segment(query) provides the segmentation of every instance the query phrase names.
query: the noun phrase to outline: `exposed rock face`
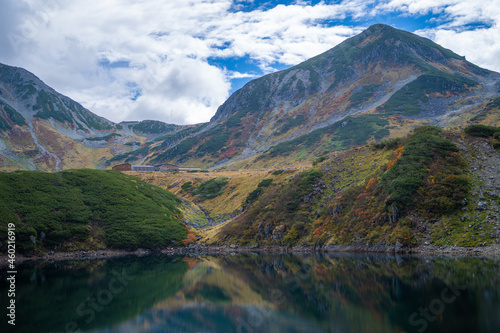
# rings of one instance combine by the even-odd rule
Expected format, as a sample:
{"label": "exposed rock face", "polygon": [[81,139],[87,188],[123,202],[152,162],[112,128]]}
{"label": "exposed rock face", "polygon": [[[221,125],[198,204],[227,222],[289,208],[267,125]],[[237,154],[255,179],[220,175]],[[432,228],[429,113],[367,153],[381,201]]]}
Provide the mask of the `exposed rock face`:
{"label": "exposed rock face", "polygon": [[171,125],[156,121],[146,121],[123,124],[116,124],[91,112],[76,102],[52,89],[31,73],[23,69],[0,64],[0,167],[7,169],[36,169],[53,171],[71,168],[92,168],[101,166],[107,157],[138,148],[140,137],[155,138],[163,134],[180,130],[182,126]]}
{"label": "exposed rock face", "polygon": [[[215,160],[214,165],[220,166],[257,155],[276,145],[337,123],[339,128],[355,131],[363,121],[354,122],[346,117],[368,114],[381,120],[391,117],[398,117],[412,122],[419,119],[431,120],[444,126],[456,120],[457,114],[479,107],[486,101],[498,95],[499,74],[478,67],[451,51],[442,47],[427,39],[384,25],[374,25],[360,34],[347,40],[326,52],[289,69],[270,74],[250,82],[231,96],[218,109],[205,131],[193,141],[191,150],[186,150],[182,160],[204,156]],[[219,143],[224,149],[208,153],[198,147],[198,143],[208,139]],[[386,136],[387,130],[374,138]],[[381,122],[376,126],[385,126]]]}
{"label": "exposed rock face", "polygon": [[154,121],[132,122],[116,124],[94,114],[77,103],[53,90],[32,74],[22,69],[0,64],[0,161],[5,168],[55,170],[84,167],[106,167],[105,162],[119,163],[125,161],[137,164],[175,163],[189,165],[195,163],[202,167],[220,167],[254,157],[278,145],[293,142],[293,148],[302,145],[303,153],[310,153],[310,147],[319,142],[324,145],[318,152],[348,149],[374,140],[403,135],[411,130],[414,122],[432,122],[440,126],[461,125],[464,120],[463,114],[475,114],[500,93],[500,74],[477,67],[460,56],[424,38],[384,25],[374,25],[360,34],[347,40],[326,52],[288,69],[267,75],[252,81],[236,92],[219,108],[210,123],[193,126],[176,126]]}

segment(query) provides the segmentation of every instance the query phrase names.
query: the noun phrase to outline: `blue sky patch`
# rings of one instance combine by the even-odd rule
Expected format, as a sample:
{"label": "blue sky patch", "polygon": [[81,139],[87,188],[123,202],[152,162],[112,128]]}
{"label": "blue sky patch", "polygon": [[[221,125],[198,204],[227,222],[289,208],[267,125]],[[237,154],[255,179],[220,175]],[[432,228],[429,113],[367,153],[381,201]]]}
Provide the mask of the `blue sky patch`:
{"label": "blue sky patch", "polygon": [[130,62],[128,61],[121,60],[113,62],[111,62],[107,59],[103,59],[99,61],[99,66],[106,68],[112,69],[115,68],[127,68],[130,66]]}

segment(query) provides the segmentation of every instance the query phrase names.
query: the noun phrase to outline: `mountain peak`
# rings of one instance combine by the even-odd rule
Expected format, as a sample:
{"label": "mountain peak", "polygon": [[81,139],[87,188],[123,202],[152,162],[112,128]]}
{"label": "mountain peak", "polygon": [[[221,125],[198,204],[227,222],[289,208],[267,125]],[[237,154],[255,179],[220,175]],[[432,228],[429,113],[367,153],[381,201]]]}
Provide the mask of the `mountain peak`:
{"label": "mountain peak", "polygon": [[371,26],[365,30],[366,32],[377,33],[378,33],[386,31],[394,31],[399,30],[391,26],[379,23]]}
{"label": "mountain peak", "polygon": [[[432,121],[438,125],[459,124],[465,119],[481,119],[479,113],[488,110],[483,106],[497,96],[500,75],[478,67],[458,55],[426,38],[383,24],[375,24],[331,49],[296,66],[252,80],[229,97],[218,109],[210,123],[189,128],[181,128],[153,121],[117,125],[100,119],[86,110],[42,85],[16,74],[22,71],[0,65],[0,102],[6,103],[0,112],[0,130],[15,138],[17,128],[26,127],[21,132],[30,134],[26,124],[50,126],[54,124],[84,144],[93,147],[110,147],[115,155],[109,162],[115,162],[196,164],[209,168],[247,160],[256,156],[273,157],[297,154],[293,159],[297,161],[310,156],[319,155],[393,137],[395,133],[405,133],[414,126]],[[139,149],[143,141],[127,139],[128,135],[141,136],[150,141]],[[39,141],[29,138],[33,148]],[[28,154],[38,156],[32,147]]]}
{"label": "mountain peak", "polygon": [[[485,78],[493,73],[478,67],[451,51],[424,37],[383,24],[375,24],[331,49],[296,66],[251,81],[231,96],[218,110],[207,127],[211,132],[206,132],[205,137],[221,142],[220,147],[224,147],[231,143],[237,145],[237,153],[261,152],[274,144],[284,142],[332,125],[348,117],[366,115],[358,119],[368,132],[367,137],[371,135],[366,122],[381,119],[379,125],[387,122],[388,117],[412,117],[411,124],[417,119],[436,119],[456,107],[454,100],[476,98],[478,105],[490,98],[485,87],[491,80]],[[373,137],[377,140],[390,134],[389,125],[383,125],[388,126]],[[329,146],[336,149],[349,147],[350,143],[336,143]],[[231,134],[235,130],[242,133],[238,136]],[[351,131],[361,133],[358,126]],[[215,133],[225,133],[226,137],[220,136]],[[200,157],[201,150],[195,150]],[[366,143],[365,139],[356,142]]]}

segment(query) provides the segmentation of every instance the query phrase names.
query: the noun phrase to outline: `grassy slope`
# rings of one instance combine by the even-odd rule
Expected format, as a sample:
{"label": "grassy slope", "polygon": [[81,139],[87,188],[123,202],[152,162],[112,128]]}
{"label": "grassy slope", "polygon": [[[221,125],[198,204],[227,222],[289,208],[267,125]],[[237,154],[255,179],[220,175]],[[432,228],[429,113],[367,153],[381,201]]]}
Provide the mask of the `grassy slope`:
{"label": "grassy slope", "polygon": [[53,173],[31,172],[17,172],[9,174],[0,174],[0,232],[2,244],[5,240],[8,223],[14,223],[16,227],[16,245],[19,252],[45,251],[51,249],[68,250],[110,248],[132,249],[139,248],[153,248],[171,246],[173,242],[180,243],[186,238],[188,232],[185,226],[180,222],[182,214],[177,207],[182,202],[169,192],[146,183],[136,178],[113,171],[101,171],[82,169]]}
{"label": "grassy slope", "polygon": [[[207,213],[214,224],[237,216],[235,220],[201,231],[205,243],[278,244],[393,244],[397,242],[407,245],[429,243],[468,246],[495,243],[497,238],[494,210],[499,204],[492,179],[497,175],[488,170],[500,164],[499,155],[487,143],[487,138],[472,137],[464,132],[450,131],[437,134],[438,130],[431,129],[429,133],[414,134],[405,138],[328,154],[314,168],[294,169],[274,174],[272,170],[231,170],[223,169],[205,173],[163,173],[131,172],[127,174],[86,170],[74,170],[51,174],[32,172],[0,174],[0,212],[2,216],[2,235],[8,222],[16,223],[19,246],[25,251],[59,248],[67,250],[79,249],[161,247],[193,237],[178,220],[182,219],[202,225],[208,224]],[[227,183],[216,197],[203,200],[197,191],[203,183],[215,178],[227,179]],[[404,162],[408,158],[417,178],[403,179],[405,175],[413,174]],[[477,204],[482,200],[488,203],[488,209],[478,211]],[[168,192],[147,183],[169,190],[182,199],[183,204]],[[270,186],[259,186],[264,179],[272,179]],[[401,193],[398,188],[409,188],[411,193]],[[413,157],[406,156],[413,144]],[[398,217],[394,223],[394,201]],[[390,186],[400,180],[406,185]],[[465,194],[466,206],[461,206]],[[192,187],[182,186],[190,182]],[[311,162],[303,160],[304,166]]]}
{"label": "grassy slope", "polygon": [[[320,164],[320,174],[303,173],[289,181],[268,187],[244,214],[237,217],[233,222],[202,232],[206,243],[273,244],[281,245],[316,244],[392,244],[415,245],[427,242],[442,245],[472,246],[494,244],[498,241],[498,216],[495,212],[499,205],[498,196],[495,196],[495,173],[481,173],[472,167],[478,155],[482,160],[487,159],[484,169],[500,166],[497,152],[477,138],[458,132],[451,131],[438,134],[431,132],[415,134],[398,141],[391,141],[389,145],[367,146],[344,152]],[[486,209],[478,211],[478,203],[481,199],[488,204]],[[458,148],[444,137],[457,143]],[[470,233],[469,228],[479,229]],[[476,140],[480,143],[467,144]]]}
{"label": "grassy slope", "polygon": [[[152,184],[167,189],[184,200],[185,205],[179,208],[184,211],[184,218],[189,221],[202,225],[206,225],[208,221],[201,208],[209,212],[210,217],[218,222],[223,221],[239,213],[248,195],[257,188],[258,184],[264,179],[269,178],[273,179],[273,184],[283,184],[288,179],[301,171],[297,169],[291,169],[279,175],[273,175],[271,170],[243,170],[239,171],[223,170],[218,170],[211,172],[199,172],[195,173],[185,172],[174,173],[170,172],[126,172]],[[194,194],[194,190],[207,181],[218,177],[227,178],[228,182],[222,193],[213,199],[203,200]],[[190,181],[192,185],[191,190],[183,190],[182,185]]]}

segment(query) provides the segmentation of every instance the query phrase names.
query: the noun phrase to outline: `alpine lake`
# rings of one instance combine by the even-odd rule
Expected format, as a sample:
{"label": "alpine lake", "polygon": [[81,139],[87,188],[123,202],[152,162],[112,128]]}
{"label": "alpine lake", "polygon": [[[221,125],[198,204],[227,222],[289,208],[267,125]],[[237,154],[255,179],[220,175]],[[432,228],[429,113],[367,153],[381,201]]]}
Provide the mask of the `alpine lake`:
{"label": "alpine lake", "polygon": [[[16,282],[16,325],[14,331],[4,317],[0,327],[2,332],[248,332],[294,332],[298,333],[341,332],[382,332],[386,333],[419,332],[500,332],[500,257],[491,258],[459,256],[411,256],[392,254],[349,254],[343,253],[279,254],[235,253],[220,255],[165,255],[129,256],[100,260],[85,260],[26,262],[18,264]],[[7,289],[6,272],[2,270],[0,289],[3,307],[7,306]]]}

